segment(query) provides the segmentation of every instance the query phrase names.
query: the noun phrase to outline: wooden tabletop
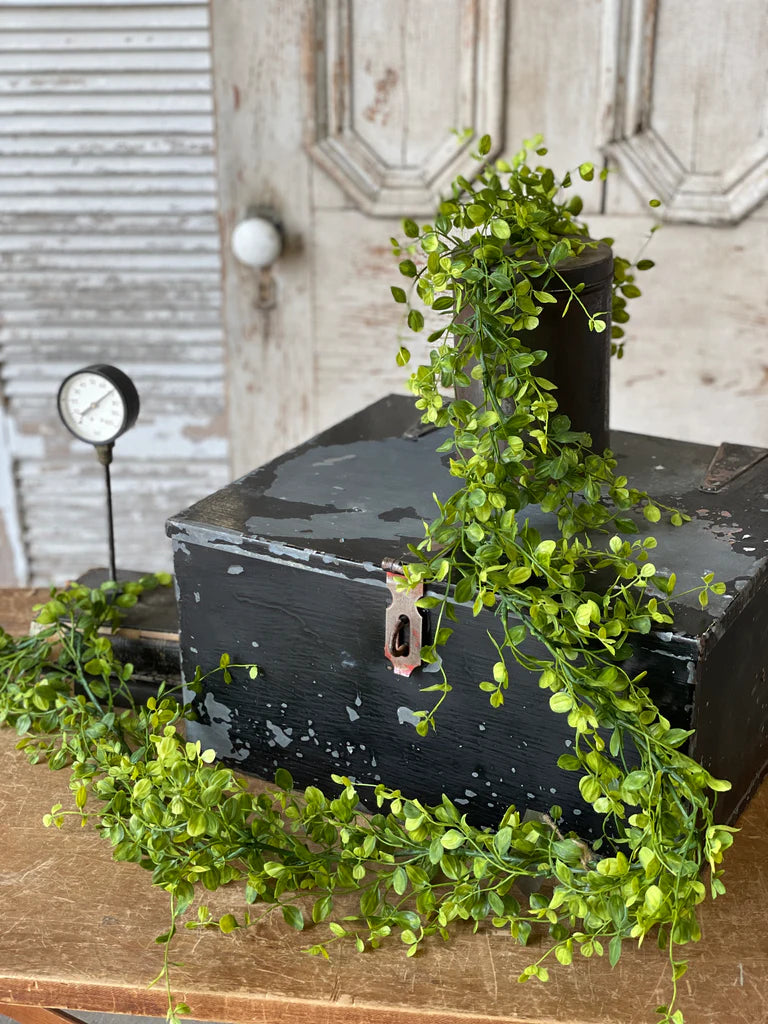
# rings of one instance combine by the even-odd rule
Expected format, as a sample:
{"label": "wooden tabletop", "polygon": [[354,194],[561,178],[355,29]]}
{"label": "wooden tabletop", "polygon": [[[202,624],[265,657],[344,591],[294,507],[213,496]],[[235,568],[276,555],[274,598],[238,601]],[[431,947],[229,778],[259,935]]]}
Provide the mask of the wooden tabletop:
{"label": "wooden tabletop", "polygon": [[[641,949],[627,949],[613,972],[605,959],[582,960],[567,968],[554,964],[549,983],[517,984],[517,975],[543,947],[520,948],[505,934],[484,926],[476,936],[463,929],[449,945],[435,938],[419,956],[407,960],[404,946],[396,941],[372,954],[341,948],[329,962],[302,954],[301,946],[328,934],[322,925],[299,935],[280,922],[267,923],[233,935],[181,931],[174,943],[174,958],[184,964],[173,973],[175,995],[188,1001],[196,1018],[257,1024],[623,1024],[654,1024],[654,1007],[668,998],[668,966],[652,940]],[[93,832],[69,821],[62,831],[43,828],[42,817],[56,801],[72,807],[67,771],[51,772],[45,765],[31,766],[14,747],[16,735],[0,728],[0,1002],[162,1016],[165,1010],[163,991],[146,987],[161,965],[161,950],[153,938],[167,929],[167,895],[152,887],[149,874],[136,865],[112,862],[108,845]],[[687,1024],[765,1024],[768,1013],[768,783],[762,786],[740,823],[742,829],[726,863],[727,896],[702,908],[703,941],[687,948],[692,967],[680,983]],[[33,592],[0,593],[0,625],[23,629]],[[234,887],[204,896],[213,913],[236,912],[244,905],[239,888]]]}

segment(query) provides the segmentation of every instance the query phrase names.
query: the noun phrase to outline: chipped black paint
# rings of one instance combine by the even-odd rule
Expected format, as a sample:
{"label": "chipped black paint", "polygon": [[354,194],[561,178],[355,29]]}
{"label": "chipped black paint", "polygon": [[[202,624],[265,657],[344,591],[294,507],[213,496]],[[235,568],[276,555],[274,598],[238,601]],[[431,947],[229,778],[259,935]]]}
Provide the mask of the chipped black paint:
{"label": "chipped black paint", "polygon": [[[433,681],[426,666],[406,678],[395,675],[383,654],[385,610],[388,599],[381,562],[407,556],[407,545],[423,536],[422,520],[433,516],[432,491],[445,498],[455,486],[435,450],[445,435],[440,431],[404,436],[414,419],[410,399],[390,396],[169,520],[180,596],[181,642],[185,673],[213,667],[225,650],[237,661],[257,662],[262,670],[256,682],[236,671],[231,687],[215,680],[201,698],[196,735],[242,769],[269,777],[280,764],[289,768],[299,784],[326,783],[331,772],[347,773],[361,783],[385,781],[432,802],[445,790],[477,822],[493,824],[509,802],[541,811],[556,802],[566,809],[567,823],[589,833],[588,813],[579,800],[575,777],[556,768],[555,761],[571,742],[563,716],[552,716],[534,679],[517,669],[504,708],[494,712],[476,683],[489,676],[493,659],[485,631],[496,628],[494,617],[459,608],[460,625],[444,653],[446,671],[454,688],[439,716],[439,731],[421,740],[412,728],[413,712],[428,702],[418,689]],[[714,448],[618,432],[613,438],[621,472],[662,500],[679,505],[694,518],[683,530],[637,518],[640,533],[653,532],[660,542],[652,557],[658,568],[675,569],[681,593],[709,570],[728,584],[728,594],[703,611],[691,594],[677,599],[675,632],[656,631],[637,644],[632,669],[646,669],[653,697],[676,726],[698,725],[695,752],[716,774],[734,778],[735,787],[721,806],[729,815],[746,797],[768,760],[768,696],[765,683],[768,616],[768,462],[758,463],[716,495],[699,491]],[[543,534],[553,535],[552,519],[531,508],[528,515]]]}

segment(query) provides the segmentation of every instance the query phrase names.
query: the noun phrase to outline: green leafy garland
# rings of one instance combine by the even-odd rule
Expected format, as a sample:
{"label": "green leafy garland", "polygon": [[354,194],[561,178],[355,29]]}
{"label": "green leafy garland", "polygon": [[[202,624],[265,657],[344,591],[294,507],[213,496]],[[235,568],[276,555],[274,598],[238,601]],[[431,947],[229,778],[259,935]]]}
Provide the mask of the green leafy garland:
{"label": "green leafy garland", "polygon": [[[612,451],[592,452],[590,435],[574,431],[567,417],[558,413],[551,382],[536,372],[548,353],[534,347],[542,306],[559,301],[549,288],[567,289],[567,304],[580,304],[591,330],[602,334],[607,325],[602,313],[591,314],[557,266],[595,244],[579,215],[582,200],[560,198],[572,183],[570,173],[558,182],[550,168],[528,166],[532,151],[545,156],[539,137],[526,142],[512,162],[484,163],[475,184],[459,177],[433,224],[403,223],[408,244],[392,239],[402,275],[415,283],[410,295],[397,285],[391,289],[396,302],[409,304],[408,325],[416,333],[424,328],[424,314],[410,304],[414,296],[449,322],[430,334],[430,362],[417,368],[409,382],[424,422],[454,431],[438,450],[450,454],[450,473],[460,481],[458,490],[442,505],[404,571],[408,584],[425,583],[438,591],[418,602],[436,613],[435,643],[421,652],[424,660],[435,662],[453,630],[442,623],[456,619],[453,602],[472,602],[475,616],[487,607],[499,618],[503,633],[491,679],[479,682],[494,708],[503,705],[511,660],[537,675],[553,712],[565,715],[575,734],[573,751],[557,759],[561,770],[580,772],[580,796],[604,817],[604,836],[589,849],[575,837],[558,840],[557,887],[547,907],[558,959],[569,961],[574,935],[561,939],[559,929],[578,920],[591,950],[600,937],[608,938],[611,963],[616,963],[623,938],[641,939],[658,924],[660,945],[668,949],[675,984],[685,967],[674,959],[674,947],[700,937],[694,908],[706,891],[700,876],[705,863],[712,865],[711,896],[725,891],[714,863],[730,841],[726,827],[714,825],[711,793],[731,788],[679,751],[693,733],[672,727],[640,684],[645,674],[631,678],[621,665],[631,655],[630,638],[673,621],[669,601],[676,579],[658,572],[648,557],[656,538],[624,539],[639,530],[627,510],[639,510],[653,524],[666,512],[675,527],[690,517],[658,503],[617,474]],[[627,299],[640,296],[632,269],[649,270],[653,261],[615,258],[613,288],[614,349],[621,356]],[[559,539],[543,539],[524,514],[536,504],[556,522]],[[434,708],[420,713],[417,732],[426,735],[452,686],[444,675]],[[446,400],[440,390],[468,386],[473,378],[482,382],[482,401]],[[726,588],[707,573],[698,592],[701,607]],[[680,1021],[673,994],[670,1004],[658,1009],[665,1021]],[[481,162],[491,149],[491,139],[484,135],[476,155]],[[578,170],[584,180],[593,178],[594,166],[585,162]],[[404,366],[411,354],[402,346],[397,360]],[[598,859],[593,852],[605,846],[609,854]]]}
{"label": "green leafy garland", "polygon": [[[169,1021],[190,1010],[172,996],[170,947],[178,925],[200,890],[244,881],[246,902],[262,909],[214,918],[203,904],[185,927],[235,931],[277,912],[296,930],[325,922],[326,937],[307,946],[308,953],[327,957],[330,944],[350,938],[361,952],[395,936],[413,956],[430,935],[448,939],[457,921],[489,922],[524,944],[538,925],[552,940],[519,978],[548,980],[547,961],[606,954],[615,965],[625,940],[641,942],[653,927],[671,962],[672,996],[659,1011],[664,1022],[680,1024],[683,1015],[675,1006],[678,980],[686,969],[675,947],[700,937],[695,908],[708,894],[701,873],[708,866],[711,897],[725,892],[719,865],[735,830],[714,823],[711,792],[729,788],[680,751],[691,733],[671,728],[640,684],[622,669],[630,636],[671,620],[667,599],[675,586],[647,561],[654,539],[629,541],[619,536],[637,528],[622,512],[640,505],[647,519],[658,522],[662,507],[615,475],[612,454],[596,455],[557,411],[549,383],[534,373],[544,354],[526,347],[518,336],[533,327],[559,260],[581,245],[585,226],[554,199],[557,189],[548,169],[529,169],[520,155],[503,187],[496,167],[484,168],[477,191],[461,178],[436,222],[417,234],[427,262],[420,271],[411,259],[400,264],[428,305],[451,316],[428,367],[420,367],[410,381],[426,422],[453,426],[451,471],[461,482],[414,553],[407,577],[438,585],[424,603],[437,610],[436,642],[425,658],[437,661],[454,613],[450,598],[496,613],[504,629],[492,680],[480,683],[495,707],[503,703],[510,657],[537,674],[554,713],[566,714],[575,734],[573,753],[559,758],[561,769],[581,772],[581,797],[606,819],[605,837],[591,844],[560,830],[560,807],[537,820],[525,820],[510,806],[495,832],[473,827],[446,796],[433,808],[379,784],[372,792],[380,813],[361,815],[358,788],[348,778],[332,776],[341,791],[329,797],[313,786],[296,795],[289,772],[279,771],[276,789],[254,795],[245,781],[182,735],[192,710],[164,688],[144,706],[137,706],[128,690],[133,668],[118,661],[102,626],[114,626],[145,589],[170,581],[162,575],[93,590],[78,584],[57,592],[38,610],[36,631],[17,640],[0,631],[0,721],[15,728],[30,759],[69,769],[76,810],[54,807],[45,822],[61,827],[69,814],[94,823],[113,846],[114,858],[141,863],[170,897],[170,925],[161,942]],[[485,390],[485,405],[444,401],[437,388],[463,382],[468,358],[477,358]],[[560,540],[542,539],[517,513],[537,502],[558,522]],[[435,710],[451,689],[444,677],[435,708],[421,714],[420,734],[435,726]],[[514,885],[524,878],[548,883],[525,899]],[[255,666],[233,666],[226,655],[212,672],[256,671]],[[723,588],[705,576],[699,600]],[[356,899],[356,912],[334,905],[342,896]],[[591,539],[602,530],[609,540],[602,550]],[[467,304],[474,310],[467,321],[455,317]],[[198,691],[206,679],[198,672],[191,686]],[[514,400],[514,412],[504,412],[503,399]],[[679,524],[682,514],[664,509]]]}

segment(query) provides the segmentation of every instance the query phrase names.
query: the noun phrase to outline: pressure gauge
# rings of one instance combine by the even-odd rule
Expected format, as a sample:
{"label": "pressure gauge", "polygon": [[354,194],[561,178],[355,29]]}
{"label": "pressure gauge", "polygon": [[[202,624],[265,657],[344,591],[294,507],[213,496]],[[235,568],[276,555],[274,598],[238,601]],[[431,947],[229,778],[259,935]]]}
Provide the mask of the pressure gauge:
{"label": "pressure gauge", "polygon": [[109,445],[136,422],[139,411],[139,398],[134,384],[125,373],[113,366],[102,364],[95,364],[76,371],[68,376],[61,384],[58,394],[58,408],[61,419],[70,432],[79,439],[96,446]]}
{"label": "pressure gauge", "polygon": [[99,462],[104,467],[107,523],[111,580],[117,580],[110,468],[113,455],[114,440],[135,424],[139,411],[139,397],[134,384],[125,373],[111,365],[95,364],[76,371],[65,378],[59,389],[57,400],[59,414],[65,426],[77,438],[93,446]]}

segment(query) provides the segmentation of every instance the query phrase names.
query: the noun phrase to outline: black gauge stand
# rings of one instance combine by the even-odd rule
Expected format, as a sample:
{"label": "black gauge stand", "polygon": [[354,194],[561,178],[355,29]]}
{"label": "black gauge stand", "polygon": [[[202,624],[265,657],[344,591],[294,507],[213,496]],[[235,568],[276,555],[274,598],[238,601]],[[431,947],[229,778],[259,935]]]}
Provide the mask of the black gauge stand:
{"label": "black gauge stand", "polygon": [[116,582],[117,578],[112,500],[110,466],[112,458],[114,444],[112,442],[105,444],[98,444],[94,446],[99,462],[104,466],[105,474],[107,523],[109,554],[109,563],[110,579]]}

